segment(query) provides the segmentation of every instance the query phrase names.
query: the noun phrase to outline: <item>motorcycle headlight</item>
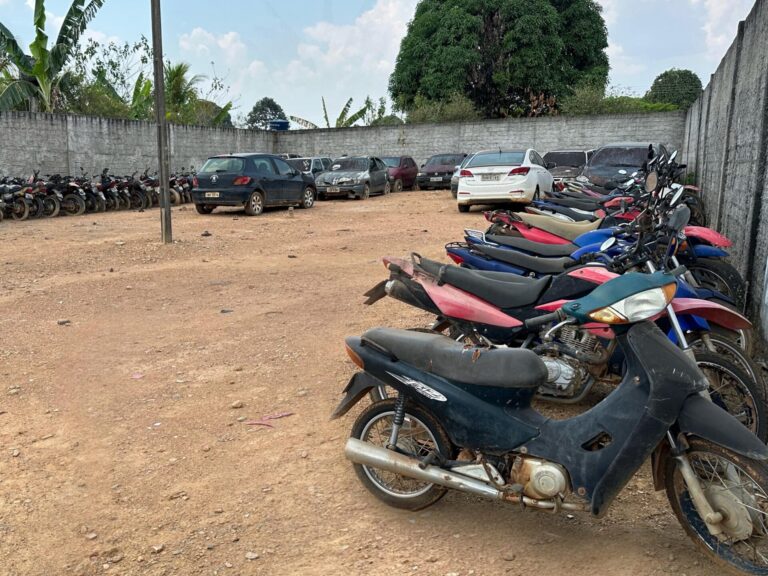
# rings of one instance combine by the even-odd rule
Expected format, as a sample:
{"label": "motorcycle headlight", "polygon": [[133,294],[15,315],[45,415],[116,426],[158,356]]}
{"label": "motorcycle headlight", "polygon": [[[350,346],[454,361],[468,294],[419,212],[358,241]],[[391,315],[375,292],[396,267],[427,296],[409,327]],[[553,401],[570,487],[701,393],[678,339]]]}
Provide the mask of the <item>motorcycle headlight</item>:
{"label": "motorcycle headlight", "polygon": [[674,297],[678,286],[674,283],[670,283],[662,287],[644,291],[619,301],[609,306],[593,311],[588,315],[591,319],[601,323],[610,324],[622,324],[639,322],[650,318],[662,312]]}

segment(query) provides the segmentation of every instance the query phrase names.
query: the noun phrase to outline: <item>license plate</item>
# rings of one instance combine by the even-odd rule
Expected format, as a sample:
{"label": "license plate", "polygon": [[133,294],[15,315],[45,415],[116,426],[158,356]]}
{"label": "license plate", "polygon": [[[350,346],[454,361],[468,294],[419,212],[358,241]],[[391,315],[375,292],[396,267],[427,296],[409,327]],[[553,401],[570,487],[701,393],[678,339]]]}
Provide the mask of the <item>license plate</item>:
{"label": "license plate", "polygon": [[430,181],[435,182],[442,182],[442,177],[434,177],[430,178]]}
{"label": "license plate", "polygon": [[335,194],[333,193],[338,193],[340,192],[340,188],[337,186],[332,186],[328,188],[328,193]]}
{"label": "license plate", "polygon": [[485,174],[481,176],[481,180],[484,181],[499,181],[500,179],[500,175],[498,174]]}
{"label": "license plate", "polygon": [[219,198],[220,194],[219,192],[206,192],[205,195],[206,198]]}

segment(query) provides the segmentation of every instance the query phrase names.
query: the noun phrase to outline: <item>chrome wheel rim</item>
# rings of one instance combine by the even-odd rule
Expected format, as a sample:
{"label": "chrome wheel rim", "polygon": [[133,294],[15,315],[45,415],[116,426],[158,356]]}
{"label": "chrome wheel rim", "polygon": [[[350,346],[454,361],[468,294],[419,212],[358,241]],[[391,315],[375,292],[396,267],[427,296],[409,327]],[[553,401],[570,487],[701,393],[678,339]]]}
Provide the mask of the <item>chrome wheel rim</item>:
{"label": "chrome wheel rim", "polygon": [[308,208],[312,206],[314,202],[314,195],[311,189],[306,189],[304,197],[304,205],[307,209]]}
{"label": "chrome wheel rim", "polygon": [[253,211],[258,214],[262,211],[263,207],[261,197],[257,194],[253,194],[251,198],[251,207]]}

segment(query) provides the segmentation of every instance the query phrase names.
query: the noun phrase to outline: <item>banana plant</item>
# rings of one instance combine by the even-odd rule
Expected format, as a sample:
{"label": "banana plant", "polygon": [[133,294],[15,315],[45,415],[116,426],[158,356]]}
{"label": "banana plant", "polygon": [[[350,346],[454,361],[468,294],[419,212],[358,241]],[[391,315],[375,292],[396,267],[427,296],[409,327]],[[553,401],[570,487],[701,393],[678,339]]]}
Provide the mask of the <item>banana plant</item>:
{"label": "banana plant", "polygon": [[66,81],[70,73],[64,69],[75,53],[81,35],[106,0],[73,0],[64,20],[54,45],[49,48],[47,35],[45,31],[45,0],[35,0],[33,19],[35,30],[35,37],[29,48],[29,55],[23,51],[13,35],[5,25],[0,22],[0,58],[7,59],[15,73],[0,86],[0,110],[14,109],[28,100],[31,109],[51,112],[55,109],[60,84]]}
{"label": "banana plant", "polygon": [[[349,113],[353,102],[353,98],[349,98],[335,122],[334,126],[331,126],[326,104],[324,97],[321,97],[323,111],[326,127],[345,128],[353,126],[357,122],[365,117],[373,103],[368,99],[363,107],[350,116]],[[311,129],[318,129],[317,125],[305,119],[299,117],[291,116],[290,119],[304,128]]]}

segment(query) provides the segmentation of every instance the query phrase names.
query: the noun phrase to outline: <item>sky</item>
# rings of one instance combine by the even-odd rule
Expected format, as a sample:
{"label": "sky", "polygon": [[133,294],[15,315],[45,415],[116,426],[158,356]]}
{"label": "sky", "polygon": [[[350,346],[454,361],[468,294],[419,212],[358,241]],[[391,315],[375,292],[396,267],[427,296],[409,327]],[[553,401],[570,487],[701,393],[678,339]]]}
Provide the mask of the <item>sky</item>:
{"label": "sky", "polygon": [[[265,96],[273,97],[289,115],[301,116],[317,124],[323,124],[321,97],[325,97],[332,122],[350,96],[360,107],[368,94],[375,99],[387,95],[388,78],[393,69],[400,43],[419,0],[229,0],[214,3],[209,0],[162,0],[164,54],[168,60],[190,62],[193,73],[211,76],[223,77],[235,106],[234,116],[245,116],[256,101]],[[738,22],[747,16],[753,4],[753,0],[600,0],[609,32],[610,83],[621,91],[643,95],[658,74],[670,68],[689,68],[698,74],[705,86],[735,36]],[[107,0],[85,34],[99,41],[136,41],[142,34],[151,39],[150,0]],[[26,48],[33,37],[32,16],[33,0],[0,0],[0,20]],[[48,37],[55,37],[70,0],[50,0],[46,1]]]}

